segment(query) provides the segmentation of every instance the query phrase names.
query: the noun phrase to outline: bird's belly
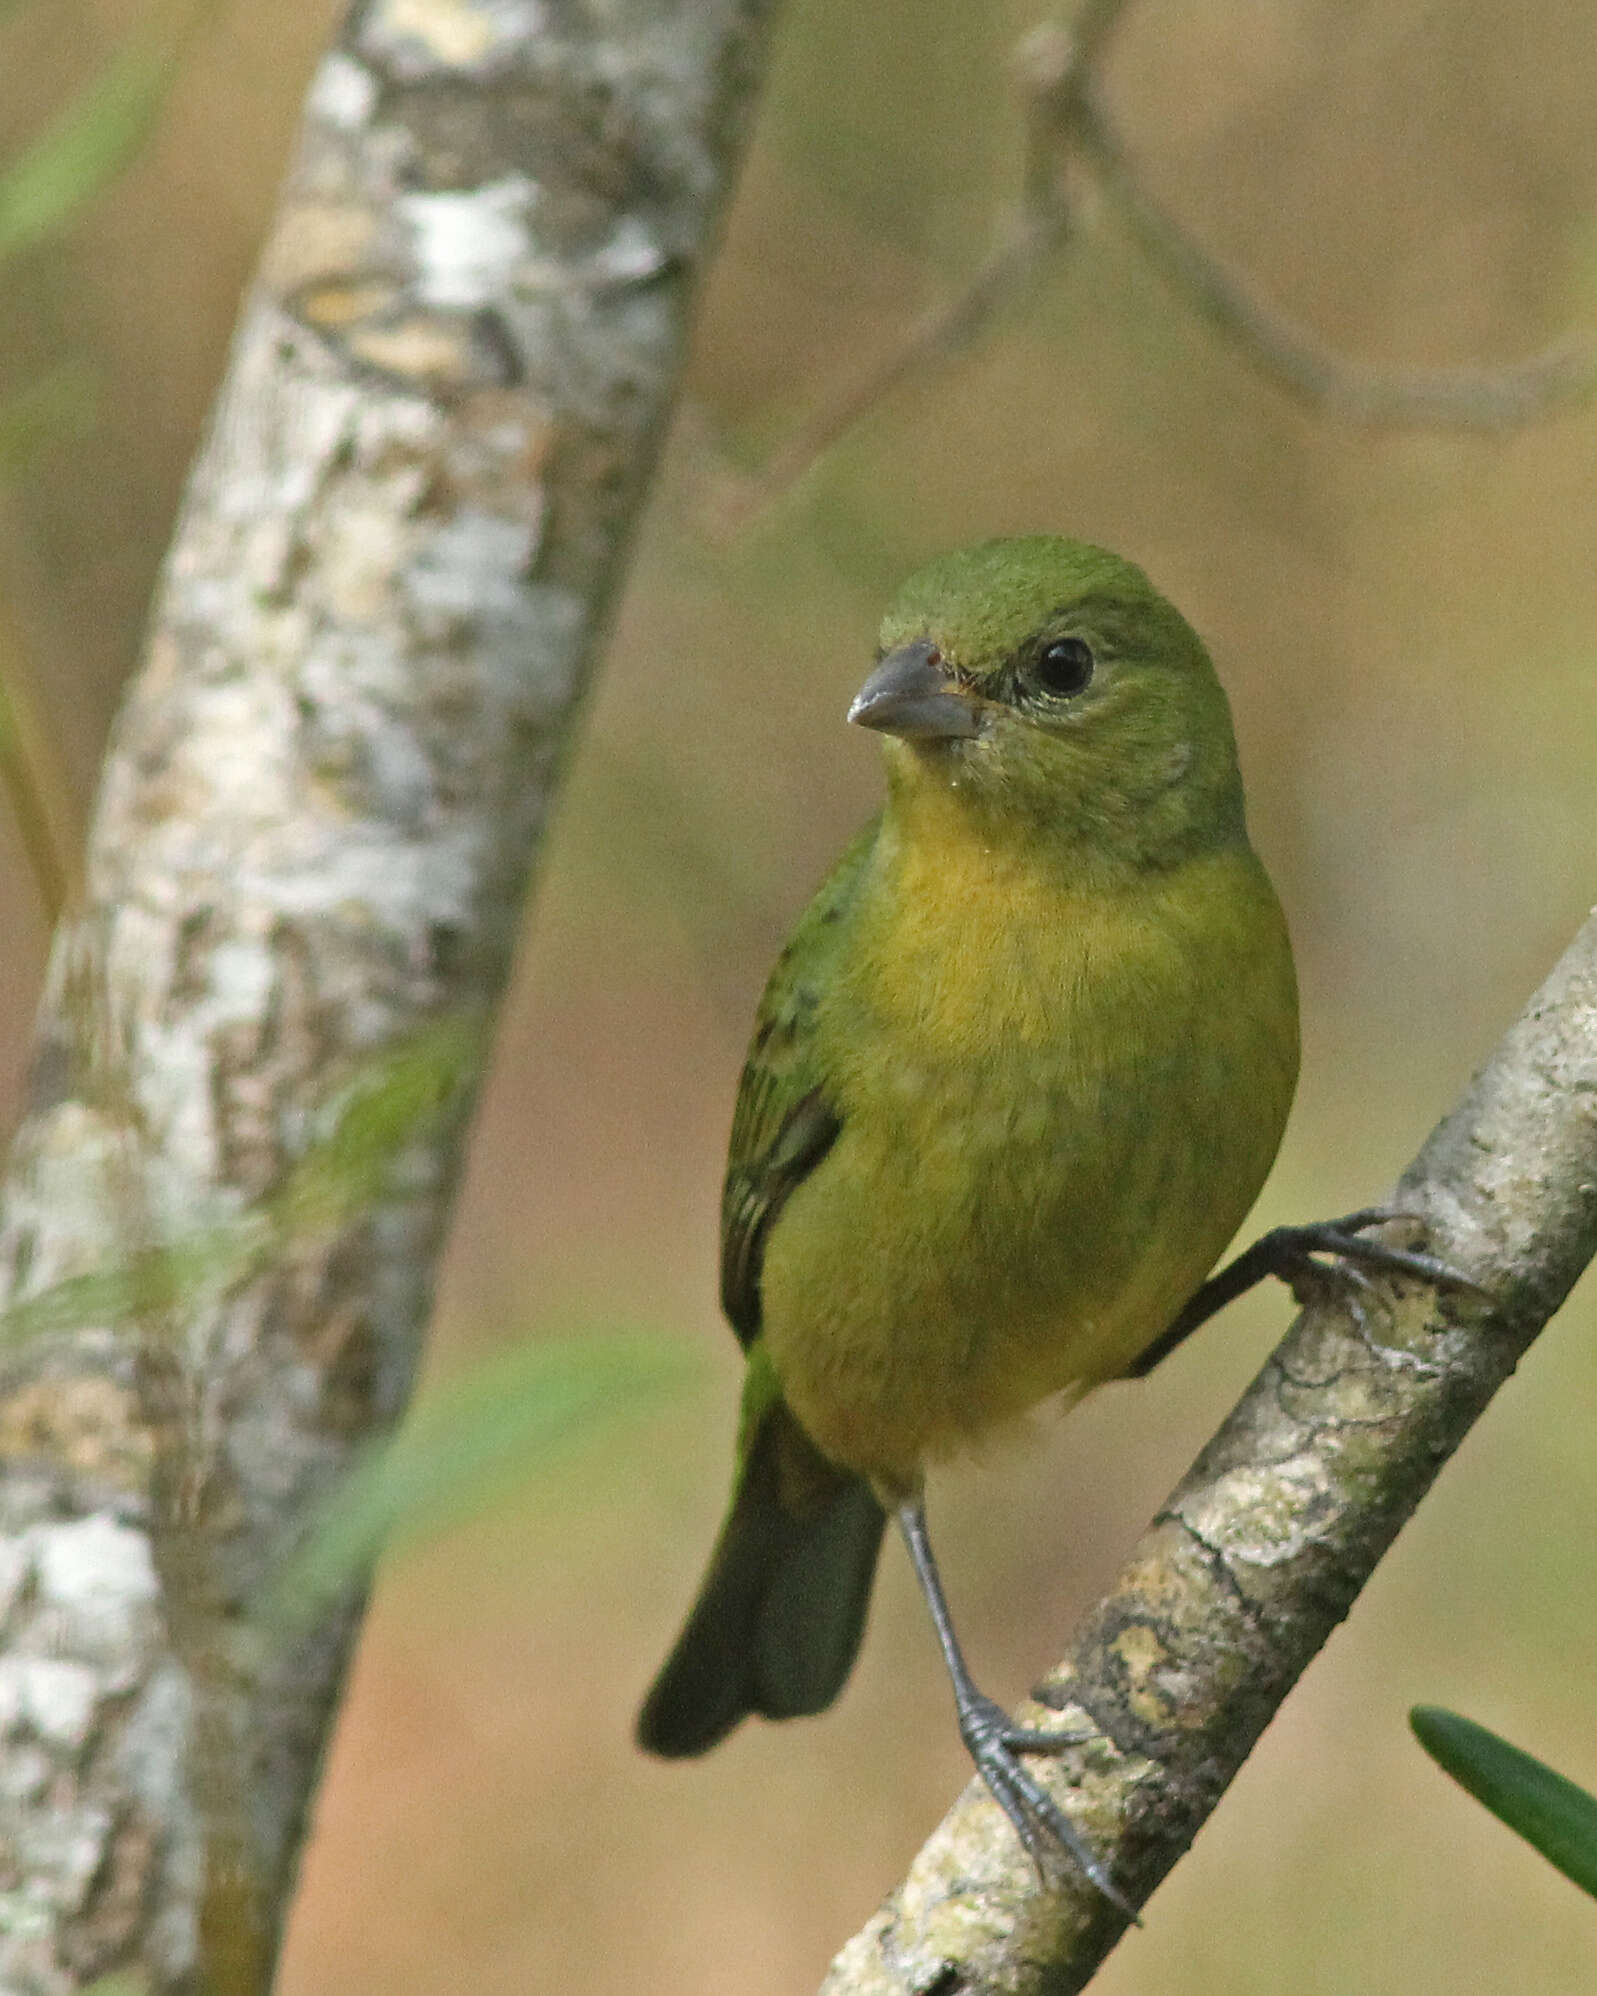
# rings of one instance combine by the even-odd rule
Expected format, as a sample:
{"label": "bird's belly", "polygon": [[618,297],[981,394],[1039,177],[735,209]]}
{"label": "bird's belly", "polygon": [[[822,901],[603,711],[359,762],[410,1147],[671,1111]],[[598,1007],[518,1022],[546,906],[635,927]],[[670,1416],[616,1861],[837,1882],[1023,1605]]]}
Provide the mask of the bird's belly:
{"label": "bird's belly", "polygon": [[1193,861],[1128,897],[1044,896],[982,929],[962,902],[933,921],[923,894],[915,924],[901,919],[830,993],[817,1018],[816,1061],[842,1125],[835,1144],[790,1197],[767,1238],[761,1281],[763,1334],[790,1407],[826,1454],[889,1489],[913,1487],[925,1457],[953,1450],[1054,1394],[1121,1375],[1172,1320],[1239,1227],[1273,1160],[1297,1076],[1296,995],[1284,924],[1258,861],[1241,845]]}
{"label": "bird's belly", "polygon": [[910,1486],[924,1457],[950,1452],[1060,1391],[1122,1374],[1202,1279],[1250,1205],[1270,1159],[1223,1127],[1229,1108],[1176,1059],[1164,1073],[1100,1067],[1091,1081],[1040,1055],[979,1076],[905,1062],[885,1067],[873,1100],[847,1122],[830,1156],[795,1193],[767,1248],[763,1282],[765,1336],[788,1402],[825,1453],[891,1489]]}

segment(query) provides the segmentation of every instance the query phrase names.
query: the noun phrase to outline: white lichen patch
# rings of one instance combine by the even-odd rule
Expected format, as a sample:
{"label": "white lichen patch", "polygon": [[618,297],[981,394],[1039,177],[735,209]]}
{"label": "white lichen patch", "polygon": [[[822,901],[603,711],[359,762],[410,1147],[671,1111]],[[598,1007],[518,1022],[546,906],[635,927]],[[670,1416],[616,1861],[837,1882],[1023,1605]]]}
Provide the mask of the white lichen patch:
{"label": "white lichen patch", "polygon": [[[387,932],[425,924],[426,920],[463,921],[476,878],[469,849],[435,840],[404,845],[388,837],[347,831],[341,841],[329,841],[317,862],[277,871],[257,883],[286,917],[309,919],[336,916],[346,930]],[[381,1005],[372,1007],[363,1024],[361,1013],[351,1010],[347,1026],[352,1042],[364,1037],[375,1043],[392,1022]]]}
{"label": "white lichen patch", "polygon": [[315,73],[306,100],[307,113],[343,132],[359,131],[369,120],[377,103],[378,87],[375,79],[366,67],[344,52],[335,50],[324,59]]}
{"label": "white lichen patch", "polygon": [[77,1522],[38,1528],[34,1535],[40,1607],[46,1611],[54,1643],[77,1657],[120,1659],[136,1644],[143,1614],[158,1597],[159,1587],[146,1534],[101,1512]]}
{"label": "white lichen patch", "polygon": [[70,1275],[103,1265],[118,1256],[125,1246],[122,1217],[110,1188],[117,1184],[125,1153],[123,1134],[96,1109],[71,1099],[34,1119],[30,1129],[32,1143],[30,1204],[49,1221],[39,1229],[40,1245],[31,1263],[26,1294],[36,1294]]}
{"label": "white lichen patch", "polygon": [[527,617],[527,575],[537,550],[537,529],[533,523],[465,507],[429,537],[406,568],[401,579],[406,593],[417,609],[454,622],[490,618],[496,621],[521,621]]}
{"label": "white lichen patch", "polygon": [[593,252],[576,264],[566,258],[531,258],[521,273],[521,289],[529,292],[540,288],[564,295],[574,290],[603,291],[607,289],[645,283],[663,273],[672,259],[669,251],[646,222],[636,214],[621,215],[610,234]]}
{"label": "white lichen patch", "polygon": [[259,675],[251,680],[228,680],[194,691],[188,709],[190,732],[172,758],[173,805],[184,809],[184,824],[220,818],[242,827],[254,818],[278,822],[293,803],[295,772],[289,752],[296,720],[287,690]]}
{"label": "white lichen patch", "polygon": [[[26,1803],[43,1794],[55,1771],[51,1757],[36,1745],[22,1743],[9,1746],[0,1757],[0,1802]],[[0,1714],[0,1738],[5,1737],[4,1714]],[[0,1914],[0,1927],[3,1927],[3,1914]]]}
{"label": "white lichen patch", "polygon": [[404,195],[395,208],[411,231],[417,273],[416,294],[425,303],[443,309],[474,310],[491,303],[511,287],[530,254],[529,217],[540,191],[525,175],[513,173],[473,190]]}
{"label": "white lichen patch", "polygon": [[190,1825],[185,1786],[192,1703],[188,1679],[180,1667],[168,1659],[157,1665],[129,1710],[119,1743],[117,1759],[133,1794],[153,1818],[174,1825]]}
{"label": "white lichen patch", "polygon": [[253,940],[229,939],[214,947],[207,964],[207,1027],[212,1030],[230,1023],[247,1024],[260,1021],[271,998],[273,989],[272,962],[265,948]]}
{"label": "white lichen patch", "polygon": [[594,273],[603,281],[619,283],[644,282],[662,272],[669,261],[668,251],[641,218],[634,213],[620,216],[610,236],[594,258]]}
{"label": "white lichen patch", "polygon": [[[241,373],[224,398],[217,420],[226,444],[227,477],[216,482],[215,522],[235,548],[237,536],[301,512],[321,488],[328,465],[342,449],[361,398],[355,386],[314,375],[300,378],[285,394],[252,402],[246,389],[268,371],[274,348],[302,333],[287,316],[267,312],[240,337]],[[260,580],[254,573],[242,578],[216,565],[216,543],[194,550],[178,550],[170,573],[181,594],[185,586],[208,587]]]}
{"label": "white lichen patch", "polygon": [[1318,1540],[1327,1497],[1324,1464],[1309,1454],[1275,1465],[1241,1466],[1215,1483],[1183,1499],[1178,1514],[1205,1543],[1221,1551],[1234,1572],[1239,1565],[1268,1568],[1294,1561]]}
{"label": "white lichen patch", "polygon": [[49,1809],[34,1818],[22,1840],[22,1854],[27,1868],[50,1879],[50,1896],[57,1910],[71,1915],[80,1910],[102,1862],[111,1828],[109,1811],[94,1805]]}
{"label": "white lichen patch", "polygon": [[47,1746],[71,1753],[81,1747],[92,1728],[100,1686],[97,1673],[86,1664],[66,1659],[22,1655],[0,1658],[0,1713],[10,1713],[8,1733],[30,1732]]}
{"label": "white lichen patch", "polygon": [[2,1631],[19,1597],[31,1571],[31,1547],[27,1536],[0,1537],[0,1631]]}
{"label": "white lichen patch", "polygon": [[420,75],[440,67],[479,72],[543,31],[546,12],[540,0],[377,0],[362,29],[361,46],[403,78]]}

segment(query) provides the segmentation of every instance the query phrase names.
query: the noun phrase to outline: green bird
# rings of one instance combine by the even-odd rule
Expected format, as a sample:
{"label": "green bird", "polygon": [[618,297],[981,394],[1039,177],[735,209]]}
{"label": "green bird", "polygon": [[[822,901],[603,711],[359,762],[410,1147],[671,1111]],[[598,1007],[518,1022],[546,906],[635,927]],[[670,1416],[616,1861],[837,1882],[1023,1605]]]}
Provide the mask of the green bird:
{"label": "green bird", "polygon": [[1207,1285],[1203,1280],[1251,1206],[1274,1158],[1296,1084],[1299,1022],[1291,947],[1277,897],[1249,842],[1229,706],[1201,639],[1135,566],[1100,548],[1049,536],[992,541],[936,560],[906,582],[882,623],[878,659],[848,718],[884,735],[887,804],[849,847],[801,919],[765,990],[737,1100],[722,1208],[721,1301],[747,1355],[733,1501],[697,1602],[640,1715],[641,1745],[666,1757],[703,1753],[750,1712],[778,1719],[819,1712],[837,1696],[858,1650],[885,1521],[895,1514],[925,1593],[953,1682],[960,1729],[979,1770],[1037,1862],[1051,1838],[1119,1905],[1127,1903],[1020,1756],[1071,1742],[1019,1729],[973,1685],[954,1633],[925,1528],[925,1467],[1014,1422],[1039,1402],[1143,1371],[1223,1302],[1268,1272],[1295,1278],[1316,1249],[1437,1278],[1439,1263],[1356,1237],[1374,1211],[1318,1227],[1276,1230]]}

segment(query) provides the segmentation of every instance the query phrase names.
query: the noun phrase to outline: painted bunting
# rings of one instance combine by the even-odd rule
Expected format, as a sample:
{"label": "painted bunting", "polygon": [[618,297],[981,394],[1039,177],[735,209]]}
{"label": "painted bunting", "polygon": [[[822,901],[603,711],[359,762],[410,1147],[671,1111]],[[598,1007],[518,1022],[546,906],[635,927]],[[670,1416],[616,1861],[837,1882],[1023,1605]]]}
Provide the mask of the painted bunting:
{"label": "painted bunting", "polygon": [[1061,1735],[1022,1731],[974,1687],[955,1638],[926,1531],[924,1469],[1043,1402],[1142,1370],[1238,1290],[1325,1247],[1432,1275],[1430,1259],[1355,1238],[1372,1213],[1316,1228],[1277,1230],[1210,1284],[1199,1286],[1250,1207],[1276,1154],[1298,1065],[1297,999],[1290,943],[1275,892],[1249,843],[1229,707],[1201,639],[1137,568],[1103,549],[1048,536],[995,541],[934,561],[906,582],[882,623],[879,656],[848,717],[884,735],[887,805],[848,848],[800,921],[765,990],[737,1100],[722,1208],[722,1305],[747,1352],[734,1497],[696,1607],[642,1708],[640,1743],[666,1757],[704,1752],[749,1712],[780,1719],[820,1711],[836,1697],[858,1649],[885,1519],[895,1513],[937,1626],[966,1746],[1035,1859],[1053,1838],[1123,1907],[1105,1872],[1020,1757],[1062,1745]]}

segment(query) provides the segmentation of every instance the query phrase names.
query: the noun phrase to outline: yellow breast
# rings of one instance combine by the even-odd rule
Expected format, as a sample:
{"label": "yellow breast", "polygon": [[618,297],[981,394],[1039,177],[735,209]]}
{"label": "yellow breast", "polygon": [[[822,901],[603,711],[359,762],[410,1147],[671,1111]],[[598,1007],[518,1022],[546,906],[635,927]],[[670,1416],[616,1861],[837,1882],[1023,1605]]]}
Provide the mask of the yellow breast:
{"label": "yellow breast", "polygon": [[1028,856],[968,838],[897,841],[885,831],[852,913],[848,946],[817,1020],[818,1052],[843,1128],[831,1152],[791,1197],[768,1241],[762,1284],[765,1337],[789,1404],[825,1452],[891,1490],[912,1487],[923,1460],[1016,1416],[1045,1396],[1120,1374],[1167,1324],[1239,1226],[1273,1159],[1296,1080],[1297,1016],[1290,952],[1275,895],[1252,852],[1240,842],[1145,879],[1089,892]]}

